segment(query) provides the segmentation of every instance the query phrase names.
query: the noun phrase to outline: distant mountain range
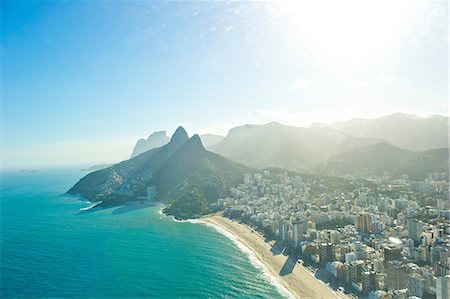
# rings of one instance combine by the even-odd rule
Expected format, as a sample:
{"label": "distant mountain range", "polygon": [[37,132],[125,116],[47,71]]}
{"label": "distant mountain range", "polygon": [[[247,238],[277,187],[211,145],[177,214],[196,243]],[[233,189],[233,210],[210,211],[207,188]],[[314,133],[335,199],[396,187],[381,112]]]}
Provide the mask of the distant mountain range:
{"label": "distant mountain range", "polygon": [[394,176],[408,174],[411,178],[422,179],[430,172],[448,172],[448,117],[442,116],[434,116],[425,118],[399,113],[371,120],[360,119],[328,125],[318,124],[305,128],[288,126],[277,123],[271,123],[263,125],[247,125],[233,128],[223,140],[209,149],[230,159],[249,166],[259,168],[272,167],[279,167],[298,172],[315,172],[334,175],[351,174],[365,176],[373,174],[380,175],[387,173]]}
{"label": "distant mountain range", "polygon": [[[316,123],[307,128],[282,125],[274,122],[263,125],[246,125],[232,128],[225,137],[208,134],[200,137],[207,149],[241,164],[256,168],[278,167],[297,172],[315,172],[334,175],[352,174],[364,176],[372,174],[379,175],[386,173],[395,176],[407,173],[412,178],[423,179],[428,172],[448,172],[448,162],[449,118],[445,116],[434,116],[426,118],[400,113],[396,113],[375,119],[356,119],[344,122],[337,122],[330,125]],[[146,140],[140,139],[132,155],[156,147],[155,139],[164,141],[165,132],[156,132]]]}
{"label": "distant mountain range", "polygon": [[349,174],[359,177],[366,177],[372,175],[382,176],[387,175],[397,178],[404,174],[408,174],[409,178],[415,180],[422,180],[427,177],[427,173],[446,173],[448,178],[449,172],[449,152],[448,148],[435,149],[418,152],[411,151],[394,146],[386,142],[381,142],[376,144],[346,152],[335,156],[327,160],[314,169],[315,172],[334,176],[339,176]]}
{"label": "distant mountain range", "polygon": [[[231,129],[226,137],[211,135],[203,135],[203,139],[210,145],[210,151],[205,149],[200,136],[195,135],[190,138],[183,128],[179,127],[168,142],[165,131],[152,133],[146,140],[139,140],[130,159],[90,173],[73,186],[67,193],[78,194],[91,201],[101,202],[100,206],[112,206],[139,199],[148,198],[149,194],[158,200],[168,204],[166,211],[178,218],[192,218],[209,212],[211,203],[218,198],[227,196],[230,191],[230,187],[241,182],[245,173],[252,173],[257,169],[275,167],[303,173],[306,178],[319,182],[326,180],[345,189],[346,180],[337,179],[333,176],[351,175],[364,178],[371,175],[399,177],[403,174],[408,174],[411,179],[424,179],[428,173],[446,173],[448,178],[449,150],[447,146],[448,132],[442,126],[448,118],[436,116],[426,119],[400,114],[394,114],[383,118],[372,120],[358,120],[326,126],[322,125],[305,128],[288,126],[277,123],[271,123],[263,125],[245,125]],[[398,144],[409,145],[414,148],[426,148],[427,150],[413,150],[399,147]],[[434,146],[443,146],[440,148],[427,149]]]}
{"label": "distant mountain range", "polygon": [[400,113],[393,114],[374,119],[355,119],[344,122],[337,122],[330,125],[330,128],[355,136],[359,137],[381,139],[387,141],[395,146],[414,151],[422,151],[432,149],[449,147],[449,117],[439,115],[423,118],[412,115]]}
{"label": "distant mountain range", "polygon": [[170,138],[166,135],[166,131],[158,131],[158,132],[151,133],[147,139],[139,139],[136,144],[134,148],[132,153],[131,158],[135,157],[151,149],[155,148],[160,147],[166,144],[170,141]]}
{"label": "distant mountain range", "polygon": [[299,172],[309,171],[317,164],[337,154],[376,143],[376,140],[351,136],[348,134],[340,132],[327,128],[306,128],[287,126],[277,123],[270,123],[265,125],[245,125],[231,129],[226,137],[219,143],[211,147],[210,150],[238,162],[249,166],[258,168],[273,167],[279,167]]}
{"label": "distant mountain range", "polygon": [[96,202],[102,201],[101,206],[113,206],[137,199],[141,197],[147,197],[149,187],[154,185],[156,192],[156,199],[170,204],[167,211],[178,218],[190,218],[206,213],[210,203],[220,197],[227,196],[231,185],[242,181],[244,173],[250,171],[245,167],[234,163],[214,153],[205,150],[199,136],[195,135],[190,138],[183,128],[179,127],[168,143],[160,147],[149,150],[135,157],[112,166],[89,174],[76,183],[67,193],[72,194],[78,194],[89,200]]}
{"label": "distant mountain range", "polygon": [[[136,144],[134,148],[132,153],[131,158],[135,157],[145,152],[154,148],[160,147],[168,143],[170,139],[167,135],[166,131],[158,131],[149,135],[148,139],[139,139]],[[205,147],[211,146],[219,142],[223,139],[223,136],[211,134],[206,134],[200,136],[202,142]]]}

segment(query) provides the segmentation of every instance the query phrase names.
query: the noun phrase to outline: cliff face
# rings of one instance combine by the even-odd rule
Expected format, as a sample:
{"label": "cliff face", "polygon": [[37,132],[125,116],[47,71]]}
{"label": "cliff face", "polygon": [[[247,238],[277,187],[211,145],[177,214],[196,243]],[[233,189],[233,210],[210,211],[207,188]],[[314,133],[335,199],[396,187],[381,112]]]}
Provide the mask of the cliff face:
{"label": "cliff face", "polygon": [[155,148],[160,147],[166,144],[170,141],[170,138],[166,135],[166,131],[158,131],[160,132],[155,132],[150,135],[147,139],[142,139],[138,140],[134,148],[132,153],[131,158],[135,157],[151,149]]}
{"label": "cliff face", "polygon": [[194,135],[190,140],[185,130],[180,126],[166,145],[148,151],[131,159],[102,170],[91,173],[84,177],[67,192],[71,194],[78,194],[92,201],[102,201],[102,206],[111,206],[134,200],[141,196],[146,196],[147,187],[156,186],[156,199],[171,204],[170,212],[179,218],[194,217],[208,212],[209,204],[219,197],[226,196],[231,185],[241,181],[244,173],[247,169],[220,156],[205,150],[198,135]]}

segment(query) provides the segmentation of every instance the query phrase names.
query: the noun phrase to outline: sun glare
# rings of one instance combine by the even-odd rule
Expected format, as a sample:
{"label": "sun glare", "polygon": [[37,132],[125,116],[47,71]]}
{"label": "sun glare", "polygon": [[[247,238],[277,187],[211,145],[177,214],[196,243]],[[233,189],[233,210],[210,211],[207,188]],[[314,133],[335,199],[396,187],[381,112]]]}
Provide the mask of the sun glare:
{"label": "sun glare", "polygon": [[336,59],[351,60],[357,62],[364,62],[388,48],[394,47],[404,33],[406,18],[405,7],[408,3],[404,1],[327,1],[289,1],[280,3],[280,9],[282,16],[282,22],[289,33],[289,37],[295,39],[309,47],[311,51]]}

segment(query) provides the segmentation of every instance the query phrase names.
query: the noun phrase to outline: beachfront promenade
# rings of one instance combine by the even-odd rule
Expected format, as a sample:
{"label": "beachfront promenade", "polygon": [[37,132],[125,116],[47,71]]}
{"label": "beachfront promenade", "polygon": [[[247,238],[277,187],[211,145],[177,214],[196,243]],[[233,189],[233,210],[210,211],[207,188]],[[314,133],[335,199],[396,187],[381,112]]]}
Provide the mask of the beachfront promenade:
{"label": "beachfront promenade", "polygon": [[278,278],[282,285],[296,298],[349,298],[341,292],[335,292],[313,276],[314,275],[294,259],[273,250],[272,244],[266,242],[261,235],[247,226],[218,215],[213,216],[207,217],[200,219],[205,223],[218,227],[230,233],[240,242],[253,252],[258,259],[274,276]]}

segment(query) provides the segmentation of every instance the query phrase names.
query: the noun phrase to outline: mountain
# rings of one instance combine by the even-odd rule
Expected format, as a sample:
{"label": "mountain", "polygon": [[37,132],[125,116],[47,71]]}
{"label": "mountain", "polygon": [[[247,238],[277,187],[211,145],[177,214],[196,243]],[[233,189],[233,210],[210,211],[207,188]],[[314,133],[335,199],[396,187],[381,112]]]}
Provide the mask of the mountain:
{"label": "mountain", "polygon": [[166,131],[160,131],[152,133],[147,139],[139,139],[136,144],[134,148],[132,153],[131,158],[135,157],[151,149],[155,148],[160,147],[166,144],[170,141],[170,138],[166,135]]}
{"label": "mountain", "polygon": [[105,169],[88,174],[72,187],[67,193],[80,195],[87,199],[97,202],[102,201],[101,206],[112,206],[139,199],[147,196],[147,188],[152,186],[156,187],[156,199],[170,204],[166,211],[178,218],[188,218],[195,217],[208,212],[210,208],[209,204],[218,198],[227,196],[231,185],[242,181],[244,173],[249,170],[205,149],[198,135],[194,135],[189,139],[187,132],[180,126],[171,138],[170,142],[160,147],[149,150],[135,157]]}
{"label": "mountain", "polygon": [[[136,144],[134,148],[132,153],[131,158],[135,157],[151,149],[155,148],[160,147],[166,144],[170,141],[170,138],[166,135],[166,131],[160,131],[152,133],[147,139],[139,139]],[[209,147],[214,145],[221,141],[224,137],[219,135],[209,134],[205,134],[200,136],[202,142],[205,147]]]}
{"label": "mountain", "polygon": [[443,172],[448,174],[449,152],[449,148],[436,149],[419,152],[415,152],[400,148],[386,142],[381,142],[376,144],[354,150],[337,155],[329,159],[316,168],[316,172],[329,175],[341,175],[350,174],[356,176],[366,177],[372,175],[389,175],[395,177],[399,177],[403,174],[408,174],[410,179],[419,180],[426,178],[428,173]]}
{"label": "mountain", "polygon": [[387,141],[396,146],[415,151],[420,151],[438,148],[444,148],[449,146],[449,118],[445,116],[437,115],[425,118],[418,117],[414,115],[400,113],[393,114],[374,119],[354,119],[349,121],[333,123],[330,128],[355,136],[359,137],[381,139]]}
{"label": "mountain", "polygon": [[204,134],[200,136],[200,137],[203,144],[206,148],[210,147],[218,143],[223,140],[224,136],[217,135],[213,134]]}
{"label": "mountain", "polygon": [[261,168],[270,167],[279,167],[294,171],[304,172],[309,171],[316,165],[337,154],[376,143],[377,140],[370,139],[351,136],[347,134],[327,128],[316,127],[312,128],[305,128],[288,126],[273,122],[265,125],[247,125],[233,128],[223,140],[210,148],[210,150],[238,162],[253,167]]}

